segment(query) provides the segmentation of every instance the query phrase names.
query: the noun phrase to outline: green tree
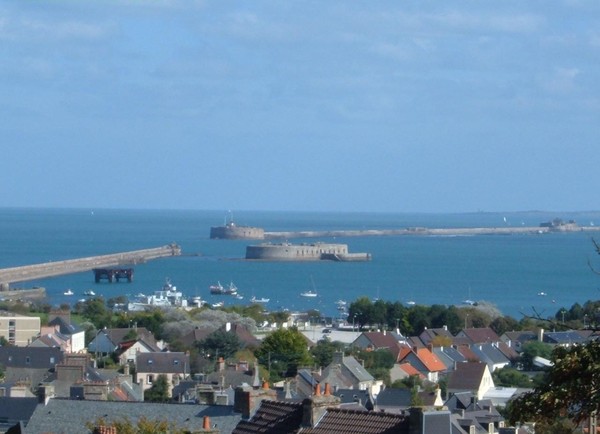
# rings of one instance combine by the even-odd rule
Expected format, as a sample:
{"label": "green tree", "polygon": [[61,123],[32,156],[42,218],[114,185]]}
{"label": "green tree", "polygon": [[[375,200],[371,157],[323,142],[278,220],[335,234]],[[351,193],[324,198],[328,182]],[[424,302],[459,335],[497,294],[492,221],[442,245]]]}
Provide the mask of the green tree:
{"label": "green tree", "polygon": [[360,297],[350,304],[348,312],[349,314],[348,318],[352,320],[355,325],[359,328],[365,325],[372,323],[372,317],[373,303],[368,297],[364,296]]}
{"label": "green tree", "polygon": [[284,328],[276,330],[264,338],[260,346],[254,353],[260,364],[267,368],[270,373],[270,377],[273,382],[285,377],[295,376],[299,367],[304,366],[308,366],[312,364],[312,359],[309,353],[306,338],[299,332],[297,328],[294,327],[286,329]]}
{"label": "green tree", "polygon": [[552,346],[543,342],[537,341],[531,341],[523,344],[520,360],[525,370],[532,370],[536,368],[533,362],[536,356],[548,359],[550,358],[552,351]]}
{"label": "green tree", "polygon": [[532,381],[530,377],[523,373],[513,368],[507,367],[497,370],[495,370],[492,374],[493,379],[496,386],[505,387],[511,387],[528,388],[532,387]]}
{"label": "green tree", "polygon": [[95,297],[85,303],[82,309],[82,316],[87,319],[92,323],[99,329],[106,327],[111,327],[112,323],[112,313],[106,306],[103,297]]}
{"label": "green tree", "polygon": [[513,423],[518,422],[533,421],[551,425],[555,423],[564,417],[577,424],[597,413],[600,406],[600,366],[598,362],[600,358],[600,341],[591,341],[583,345],[578,345],[570,348],[556,347],[553,351],[551,358],[553,365],[546,374],[541,384],[532,391],[524,394],[514,400],[508,409],[509,420]]}
{"label": "green tree", "polygon": [[233,356],[237,351],[241,349],[242,345],[237,335],[236,334],[219,329],[207,336],[205,339],[198,343],[199,350],[208,357],[216,358],[221,357],[227,359]]}
{"label": "green tree", "polygon": [[169,399],[169,383],[166,375],[160,374],[154,381],[150,389],[146,390],[144,393],[144,401],[157,402],[167,402]]}
{"label": "green tree", "polygon": [[512,331],[521,330],[521,328],[518,321],[511,317],[505,316],[500,317],[496,318],[490,323],[490,327],[498,336],[502,336],[506,331]]}
{"label": "green tree", "polygon": [[332,361],[334,352],[344,350],[345,344],[341,342],[337,341],[332,341],[326,338],[323,339],[319,340],[315,346],[311,348],[310,352],[314,359],[315,364],[320,367],[325,367],[329,365]]}

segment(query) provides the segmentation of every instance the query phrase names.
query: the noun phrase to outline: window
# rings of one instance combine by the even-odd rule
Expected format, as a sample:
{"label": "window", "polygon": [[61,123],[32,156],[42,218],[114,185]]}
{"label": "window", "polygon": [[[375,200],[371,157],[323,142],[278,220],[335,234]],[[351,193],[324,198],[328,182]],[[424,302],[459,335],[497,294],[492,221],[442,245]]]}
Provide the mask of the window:
{"label": "window", "polygon": [[25,364],[28,365],[30,365],[31,359],[30,361],[30,356],[26,356],[25,360]]}
{"label": "window", "polygon": [[179,360],[175,359],[173,362],[173,363],[175,366],[179,365]]}
{"label": "window", "polygon": [[153,375],[149,374],[148,376],[147,374],[147,382],[148,384],[152,384],[153,382]]}

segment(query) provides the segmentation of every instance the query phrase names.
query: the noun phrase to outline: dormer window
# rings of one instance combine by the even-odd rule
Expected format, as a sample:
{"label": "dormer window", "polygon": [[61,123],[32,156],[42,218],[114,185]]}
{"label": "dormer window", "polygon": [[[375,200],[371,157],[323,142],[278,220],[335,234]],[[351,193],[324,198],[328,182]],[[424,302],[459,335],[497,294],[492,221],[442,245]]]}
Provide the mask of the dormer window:
{"label": "dormer window", "polygon": [[152,358],[151,360],[150,358],[147,363],[150,364],[154,363],[153,362]]}
{"label": "dormer window", "polygon": [[178,364],[179,366],[179,360],[175,359],[173,362],[173,364],[177,366]]}

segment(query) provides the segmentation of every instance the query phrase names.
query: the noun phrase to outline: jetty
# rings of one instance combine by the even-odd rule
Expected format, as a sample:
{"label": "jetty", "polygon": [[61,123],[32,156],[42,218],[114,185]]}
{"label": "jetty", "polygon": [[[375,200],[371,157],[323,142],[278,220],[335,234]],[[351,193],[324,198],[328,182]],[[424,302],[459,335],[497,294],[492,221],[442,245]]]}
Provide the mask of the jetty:
{"label": "jetty", "polygon": [[127,265],[133,265],[146,262],[150,260],[166,257],[181,255],[181,248],[175,243],[164,246],[140,250],[89,257],[57,261],[51,261],[39,264],[28,265],[9,268],[0,269],[0,292],[8,291],[11,283],[28,281],[51,277],[88,271],[96,269],[106,269],[110,267],[123,267]]}

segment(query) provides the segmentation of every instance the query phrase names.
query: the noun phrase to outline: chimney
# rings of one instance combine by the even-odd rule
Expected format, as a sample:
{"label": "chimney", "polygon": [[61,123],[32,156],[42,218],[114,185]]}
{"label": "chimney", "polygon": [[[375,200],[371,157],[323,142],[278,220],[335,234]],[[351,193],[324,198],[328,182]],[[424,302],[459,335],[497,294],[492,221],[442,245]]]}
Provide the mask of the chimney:
{"label": "chimney", "polygon": [[332,363],[339,364],[343,364],[344,353],[342,352],[334,352],[333,355]]}
{"label": "chimney", "polygon": [[54,397],[55,395],[54,390],[54,386],[49,384],[41,386],[38,389],[38,402],[47,405],[49,399]]}
{"label": "chimney", "polygon": [[234,406],[234,411],[242,413],[242,418],[249,419],[255,412],[258,407],[259,407],[262,400],[277,400],[277,394],[275,390],[269,388],[268,382],[264,382],[262,388],[255,389],[247,385],[239,387],[235,389]]}
{"label": "chimney", "polygon": [[317,423],[321,420],[327,409],[333,407],[340,408],[341,399],[331,394],[331,387],[326,382],[325,387],[325,393],[321,394],[319,384],[315,388],[315,392],[313,396],[304,400],[303,403],[303,414],[302,427],[315,427]]}
{"label": "chimney", "polygon": [[542,328],[541,327],[538,331],[538,340],[539,342],[543,342],[544,340],[544,329]]}
{"label": "chimney", "polygon": [[203,415],[202,429],[199,431],[194,431],[200,434],[200,433],[205,434],[218,434],[221,432],[215,427],[211,427],[211,421],[209,416],[205,415],[204,417]]}
{"label": "chimney", "polygon": [[221,372],[225,370],[225,362],[223,358],[224,357],[219,357],[218,361],[217,362],[217,369],[220,373]]}
{"label": "chimney", "polygon": [[129,374],[130,376],[130,367],[128,361],[124,366],[124,375],[128,376]]}

